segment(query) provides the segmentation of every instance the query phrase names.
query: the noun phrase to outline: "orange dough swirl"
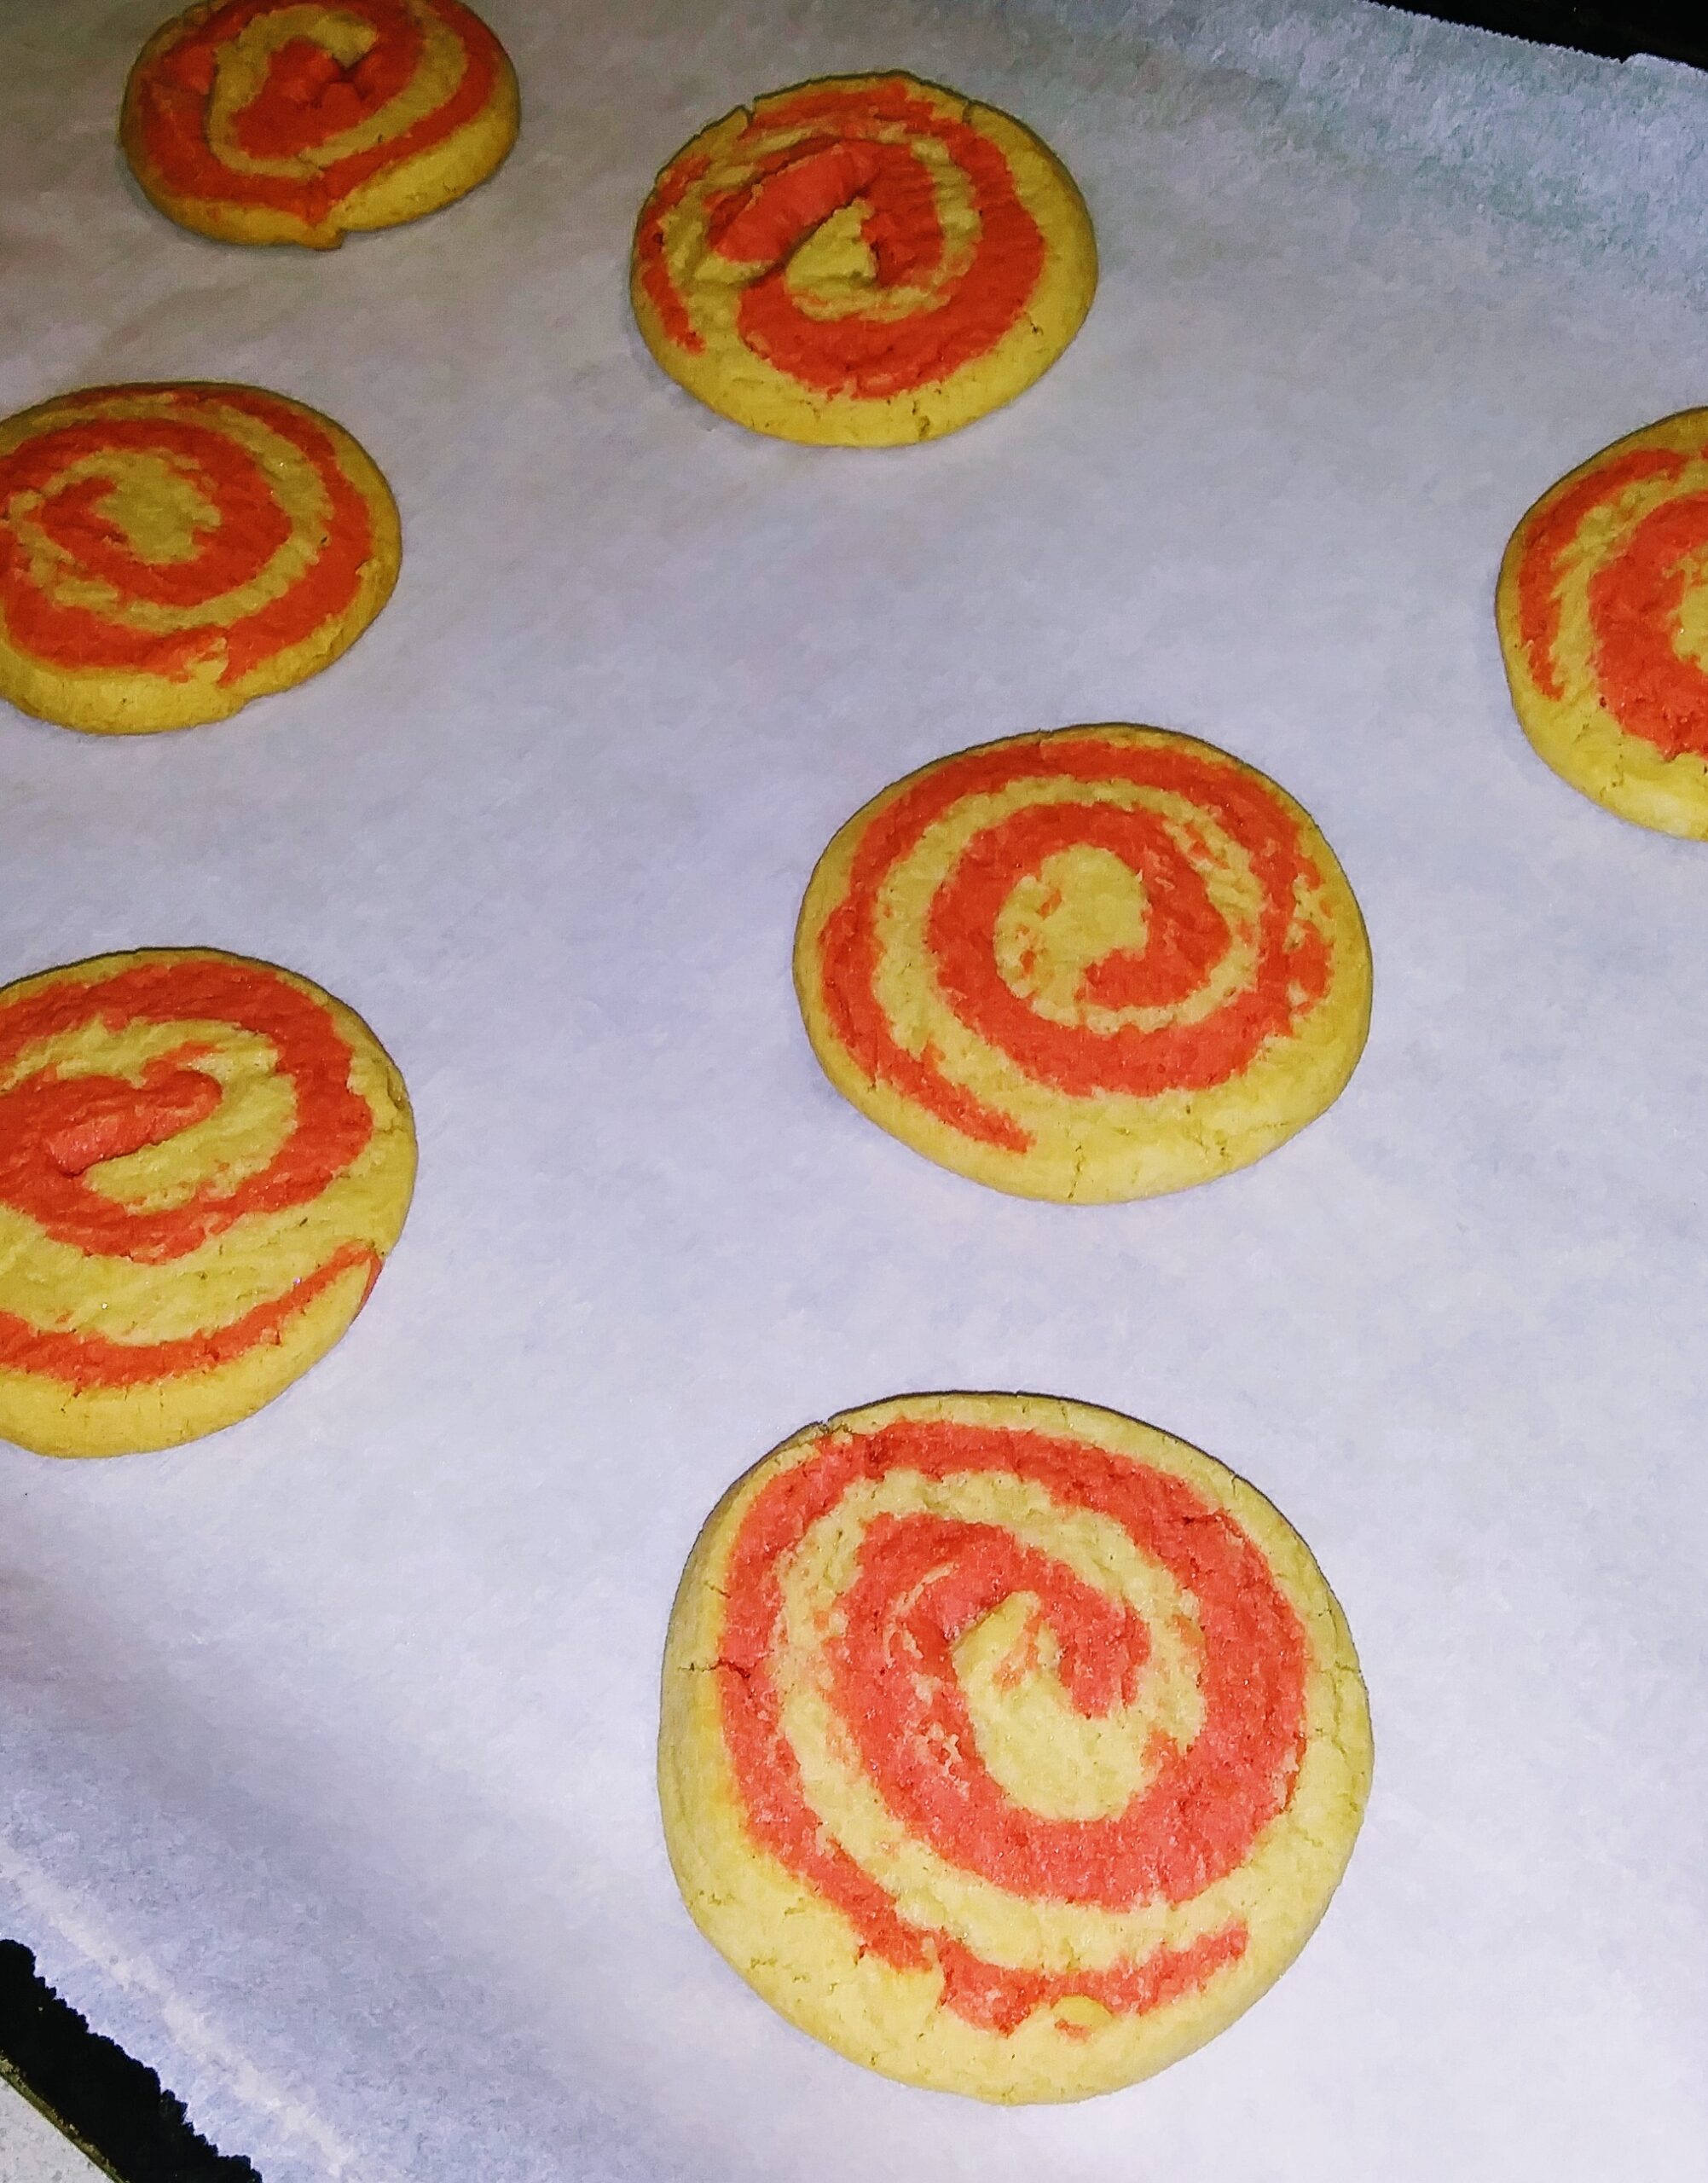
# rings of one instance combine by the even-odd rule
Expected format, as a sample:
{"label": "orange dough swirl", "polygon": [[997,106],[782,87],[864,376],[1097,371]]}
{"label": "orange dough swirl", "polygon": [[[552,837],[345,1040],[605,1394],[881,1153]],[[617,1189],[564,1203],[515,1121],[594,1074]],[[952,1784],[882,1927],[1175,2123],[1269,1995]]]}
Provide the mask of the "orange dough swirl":
{"label": "orange dough swirl", "polygon": [[1096,283],[1096,261],[1089,221],[1071,179],[1038,141],[1010,118],[902,75],[831,79],[767,96],[703,132],[663,171],[636,227],[632,291],[640,330],[664,369],[714,408],[755,429],[795,439],[854,444],[909,442],[953,429],[1018,393],[1061,354],[1085,316]]}
{"label": "orange dough swirl", "polygon": [[246,1416],[276,1394],[336,1340],[360,1308],[401,1228],[413,1184],[415,1141],[407,1097],[397,1072],[359,1018],[306,981],[261,963],[207,951],[153,950],[91,959],[0,989],[0,1435],[48,1454],[107,1454],[171,1445]]}
{"label": "orange dough swirl", "polygon": [[1549,489],[1521,520],[1506,551],[1497,594],[1497,619],[1515,710],[1537,751],[1574,786],[1620,815],[1657,830],[1708,840],[1708,409],[1667,417],[1607,447]]}
{"label": "orange dough swirl", "polygon": [[683,1579],[666,1658],[660,1780],[670,1850],[688,1906],[709,1937],[773,2003],[814,2034],[887,2073],[999,2100],[1073,2098],[1134,2080],[1210,2037],[1276,1978],[1316,1924],[1349,1856],[1369,1779],[1369,1722],[1350,1637],[1308,1551],[1272,1507],[1218,1463],[1154,1429],[1090,1407],[1021,1396],[908,1398],[801,1433],[741,1480],[709,1520]]}
{"label": "orange dough swirl", "polygon": [[165,24],[142,49],[127,84],[119,134],[133,169],[148,196],[176,222],[223,240],[336,246],[347,231],[392,226],[437,209],[475,187],[501,163],[517,136],[518,106],[514,73],[501,44],[482,20],[458,0],[206,0]]}
{"label": "orange dough swirl", "polygon": [[302,681],[346,651],[383,606],[396,581],[401,551],[397,510],[379,470],[346,431],[301,403],[251,386],[162,383],[89,389],[59,397],[0,423],[0,695],[42,718],[96,732],[144,732],[226,718],[252,698]]}
{"label": "orange dough swirl", "polygon": [[819,863],[802,906],[796,950],[796,985],[813,1050],[837,1088],[896,1136],[956,1171],[1020,1194],[1076,1202],[1132,1197],[1184,1186],[1254,1160],[1323,1110],[1349,1078],[1365,1038],[1371,992],[1368,948],[1356,904],[1329,848],[1302,809],[1266,778],[1209,745],[1158,730],[1115,726],[1019,737],[939,761],[883,793],[843,827]]}

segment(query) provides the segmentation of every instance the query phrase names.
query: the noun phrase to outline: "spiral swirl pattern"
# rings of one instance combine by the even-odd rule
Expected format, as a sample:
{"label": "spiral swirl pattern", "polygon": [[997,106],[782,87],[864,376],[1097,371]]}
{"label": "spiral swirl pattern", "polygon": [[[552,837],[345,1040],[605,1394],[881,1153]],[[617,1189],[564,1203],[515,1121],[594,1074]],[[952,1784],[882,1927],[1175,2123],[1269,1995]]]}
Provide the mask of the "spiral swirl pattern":
{"label": "spiral swirl pattern", "polygon": [[171,20],[147,42],[126,88],[120,136],[139,182],[154,203],[179,223],[226,240],[335,246],[348,231],[394,225],[435,210],[473,188],[501,164],[517,136],[518,103],[514,73],[497,38],[460,0],[211,0]]}
{"label": "spiral swirl pattern", "polygon": [[360,1308],[401,1229],[413,1184],[415,1138],[398,1074],[360,1019],[307,981],[269,966],[210,951],[149,951],[92,959],[0,991],[0,1436],[50,1454],[101,1454],[171,1445],[246,1415],[277,1393],[336,1340]]}
{"label": "spiral swirl pattern", "polygon": [[107,732],[141,732],[225,718],[252,698],[301,681],[345,651],[379,612],[395,583],[400,550],[397,512],[383,478],[358,444],[331,420],[286,397],[246,386],[170,383],[91,389],[58,397],[0,424],[0,693],[28,711],[67,726]]}
{"label": "spiral swirl pattern", "polygon": [[1259,1156],[1329,1105],[1351,1074],[1367,1033],[1370,986],[1368,949],[1356,904],[1332,853],[1304,812],[1265,777],[1206,744],[1153,729],[1109,726],[1013,738],[936,762],[887,790],[844,825],[819,861],[802,905],[795,971],[805,1022],[820,1063],[845,1096],[904,1141],[958,1172],[1018,1194],[1081,1202],[1140,1196],[1204,1179]]}
{"label": "spiral swirl pattern", "polygon": [[798,440],[865,444],[912,441],[952,429],[1016,395],[1057,358],[1082,322],[1096,282],[1096,258],[1089,222],[1072,181],[1036,138],[1006,117],[903,76],[836,79],[769,96],[702,132],[663,171],[636,228],[632,293],[641,331],[663,369],[715,409],[756,429]]}
{"label": "spiral swirl pattern", "polygon": [[1369,1778],[1368,1716],[1349,1636],[1308,1550],[1268,1503],[1213,1461],[1152,1429],[1084,1405],[991,1395],[911,1398],[850,1414],[798,1436],[743,1479],[708,1522],[683,1580],[667,1649],[660,1772],[669,1843],[687,1904],[711,1940],[777,2007],[827,2041],[888,2073],[996,2099],[1070,2098],[1134,2080],[1211,2036],[1277,1977],[1313,1927],[1349,1856]]}
{"label": "spiral swirl pattern", "polygon": [[1523,518],[1507,548],[1497,597],[1497,617],[1514,704],[1526,732],[1542,756],[1575,786],[1624,816],[1659,830],[1708,840],[1708,409],[1676,414],[1612,444],[1556,484]]}

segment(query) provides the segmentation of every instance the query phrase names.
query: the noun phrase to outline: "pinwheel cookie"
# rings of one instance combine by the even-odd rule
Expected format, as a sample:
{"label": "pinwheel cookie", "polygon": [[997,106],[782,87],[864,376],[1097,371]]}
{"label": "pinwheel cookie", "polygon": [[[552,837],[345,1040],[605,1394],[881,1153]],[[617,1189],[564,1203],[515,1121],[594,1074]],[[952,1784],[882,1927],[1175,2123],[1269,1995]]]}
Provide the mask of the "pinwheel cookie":
{"label": "pinwheel cookie", "polygon": [[495,37],[460,0],[204,0],[163,26],[144,45],[126,85],[119,137],[141,187],[160,210],[180,224],[222,240],[335,246],[348,231],[391,227],[439,209],[483,182],[505,159],[517,136],[519,105],[513,70]]}
{"label": "pinwheel cookie", "polygon": [[1097,282],[1096,252],[1088,215],[1071,177],[1034,136],[1010,117],[902,74],[826,79],[767,96],[702,131],[663,171],[637,224],[631,292],[642,336],[664,370],[715,410],[761,432],[818,444],[885,445],[926,439],[958,428],[1021,393],[1059,357],[1085,320]]}
{"label": "pinwheel cookie", "polygon": [[1625,819],[1670,834],[1708,840],[1708,408],[1675,414],[1612,443],[1550,489],[1522,519],[1506,550],[1497,590],[1497,619],[1514,705],[1526,733],[1541,756],[1574,787]]}
{"label": "pinwheel cookie", "polygon": [[1028,1396],[907,1398],[847,1414],[800,1433],[737,1482],[706,1523],[686,1568],[672,1617],[663,1670],[659,1780],[668,1847],[687,1908],[708,1938],[773,2007],[844,2054],[902,2080],[1003,2102],[1073,2099],[1136,2082],[1212,2038],[1271,1986],[1305,1943],[1343,1873],[1360,1823],[1372,1767],[1367,1701],[1346,1622],[1305,1543],[1265,1498],[1214,1461],[1162,1433],[1097,1408]]}
{"label": "pinwheel cookie", "polygon": [[883,792],[844,825],[819,861],[800,913],[794,974],[808,1036],[828,1076],[853,1103],[909,1145],[961,1173],[1016,1195],[1074,1202],[1136,1198],[1196,1184],[1258,1159],[1323,1112],[1345,1086],[1365,1042],[1372,988],[1368,944],[1354,897],[1329,846],[1303,809],[1267,778],[1206,744],[1152,728],[1111,725],[1018,737],[936,761]]}
{"label": "pinwheel cookie", "polygon": [[226,718],[253,698],[302,682],[346,651],[385,604],[397,576],[401,548],[397,512],[382,475],[350,434],[304,405],[256,388],[198,382],[92,388],[60,397],[0,423],[0,698],[65,727],[109,733],[145,733]]}
{"label": "pinwheel cookie", "polygon": [[362,1306],[402,1225],[413,1186],[416,1149],[409,1105],[397,1071],[356,1015],[305,980],[269,965],[208,950],[151,950],[90,959],[0,989],[0,1437],[54,1456],[101,1456],[173,1445],[240,1420],[272,1399],[338,1340]]}

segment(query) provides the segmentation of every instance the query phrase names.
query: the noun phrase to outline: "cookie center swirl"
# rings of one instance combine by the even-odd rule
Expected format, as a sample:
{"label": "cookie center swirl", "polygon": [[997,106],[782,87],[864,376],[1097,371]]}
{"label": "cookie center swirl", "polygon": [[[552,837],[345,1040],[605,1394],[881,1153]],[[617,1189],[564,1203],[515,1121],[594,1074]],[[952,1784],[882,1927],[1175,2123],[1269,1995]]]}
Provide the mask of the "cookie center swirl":
{"label": "cookie center swirl", "polygon": [[18,1133],[9,1161],[20,1168],[38,1152],[46,1159],[33,1159],[43,1175],[22,1191],[39,1201],[49,1170],[80,1182],[90,1169],[159,1145],[206,1119],[219,1105],[222,1094],[217,1080],[168,1057],[148,1063],[135,1083],[112,1077],[61,1078],[51,1069],[0,1097],[0,1125]]}
{"label": "cookie center swirl", "polygon": [[258,159],[308,159],[331,138],[365,119],[405,84],[419,57],[420,37],[408,24],[382,42],[373,23],[305,4],[257,18],[216,54],[206,124],[211,143],[232,146]]}
{"label": "cookie center swirl", "polygon": [[1045,267],[1045,242],[1000,149],[976,129],[893,81],[853,90],[836,87],[763,102],[715,168],[696,154],[665,173],[640,228],[643,279],[673,339],[689,350],[704,345],[695,309],[732,285],[740,291],[734,321],[743,344],[790,379],[819,391],[882,400],[947,378],[993,348],[1021,319]]}
{"label": "cookie center swirl", "polygon": [[369,513],[318,423],[281,402],[240,389],[146,388],[90,391],[0,457],[0,616],[13,646],[61,667],[148,671],[177,680],[200,673],[229,684],[313,634],[350,605],[373,543]]}
{"label": "cookie center swirl", "polygon": [[[1059,1090],[1084,1093],[1122,1087],[1132,1074],[1132,1042],[1124,1033],[1159,1034],[1175,1020],[1201,1022],[1229,983],[1216,974],[1236,947],[1247,969],[1259,947],[1262,901],[1230,854],[1222,874],[1225,912],[1166,817],[1141,809],[1074,802],[1036,805],[976,836],[933,901],[926,929],[938,979],[964,1022],[1013,1057],[1033,1051],[1040,1073]],[[1190,837],[1202,861],[1210,861],[1202,836]]]}
{"label": "cookie center swirl", "polygon": [[1699,493],[1669,501],[1643,518],[1623,553],[1590,579],[1589,607],[1604,702],[1622,727],[1672,756],[1686,751],[1708,757],[1708,680],[1700,649],[1708,607],[1704,557],[1708,553],[1708,494]]}
{"label": "cookie center swirl", "polygon": [[[1082,1723],[1119,1726],[1150,1648],[1146,1626],[1128,1604],[1111,1599],[1048,1555],[1019,1543],[999,1527],[923,1515],[877,1517],[866,1529],[857,1581],[845,1596],[842,1630],[829,1647],[837,1706],[886,1802],[943,1856],[1001,1885],[1073,1901],[1101,1902],[1107,1867],[1095,1819],[1039,1815],[1033,1802],[1104,1801],[1097,1776],[1122,1770],[1109,1763],[1110,1739],[1080,1734]],[[1130,1897],[1124,1880],[1113,1907],[1126,1907]]]}
{"label": "cookie center swirl", "polygon": [[[900,1420],[868,1434],[829,1440],[755,1496],[730,1555],[718,1665],[725,1740],[753,1833],[895,1968],[939,1970],[944,2005],[986,2028],[1010,2030],[1039,2006],[1076,1999],[1115,2012],[1142,2012],[1199,1984],[1244,1950],[1244,1923],[1199,1900],[1244,1862],[1264,1829],[1288,1804],[1304,1744],[1305,1635],[1255,1547],[1234,1522],[1179,1479],[1040,1432]],[[1020,1902],[1035,1922],[1104,1915],[1106,1925],[1017,1964],[999,1941],[1003,1908]]]}
{"label": "cookie center swirl", "polygon": [[[69,559],[79,558],[92,571],[104,557],[133,592],[142,576],[137,564],[182,564],[195,559],[223,519],[206,466],[182,452],[153,452],[138,444],[122,465],[116,462],[110,445],[61,474],[59,494],[43,507],[43,530]],[[107,487],[90,506],[85,489],[80,507],[78,487],[90,478]],[[81,466],[84,478],[72,474]]]}
{"label": "cookie center swirl", "polygon": [[[1230,764],[1157,746],[1117,745],[1086,735],[1003,747],[940,766],[879,811],[860,840],[844,894],[825,920],[821,940],[821,995],[837,1037],[871,1080],[889,1083],[969,1137],[1021,1151],[1033,1141],[1023,1122],[981,1097],[991,1052],[1027,1082],[1068,1097],[1153,1097],[1225,1084],[1320,1003],[1329,988],[1332,963],[1315,898],[1321,876],[1300,844],[1296,821],[1268,786]],[[915,966],[929,966],[931,993],[921,1006]]]}
{"label": "cookie center swirl", "polygon": [[245,1217],[307,1204],[361,1154],[373,1131],[372,1112],[349,1085],[350,1052],[325,1010],[284,982],[238,964],[193,960],[140,967],[88,985],[69,981],[23,998],[0,1015],[0,1203],[26,1215],[54,1240],[102,1256],[157,1264],[187,1255]]}
{"label": "cookie center swirl", "polygon": [[1096,973],[1115,956],[1131,961],[1143,959],[1149,935],[1151,900],[1142,875],[1118,854],[1097,846],[1080,843],[1045,854],[1036,869],[1019,879],[999,909],[991,936],[999,975],[1016,997],[1042,1014],[1062,1022],[1079,1022]]}
{"label": "cookie center swirl", "polygon": [[1665,757],[1708,756],[1708,449],[1688,450],[1637,448],[1595,465],[1531,524],[1518,570],[1519,633],[1532,680],[1542,695],[1555,701],[1587,697],[1601,706],[1622,730],[1654,746]]}
{"label": "cookie center swirl", "polygon": [[32,579],[65,606],[130,618],[139,628],[159,619],[132,610],[150,606],[193,613],[256,582],[291,537],[291,525],[265,476],[224,433],[195,422],[118,418],[64,427],[28,443],[11,462],[7,515]]}
{"label": "cookie center swirl", "polygon": [[136,90],[140,124],[149,153],[170,187],[189,196],[274,206],[316,223],[330,216],[344,196],[385,168],[430,149],[478,115],[494,95],[501,64],[500,49],[486,26],[454,0],[230,0],[195,21],[151,64]]}

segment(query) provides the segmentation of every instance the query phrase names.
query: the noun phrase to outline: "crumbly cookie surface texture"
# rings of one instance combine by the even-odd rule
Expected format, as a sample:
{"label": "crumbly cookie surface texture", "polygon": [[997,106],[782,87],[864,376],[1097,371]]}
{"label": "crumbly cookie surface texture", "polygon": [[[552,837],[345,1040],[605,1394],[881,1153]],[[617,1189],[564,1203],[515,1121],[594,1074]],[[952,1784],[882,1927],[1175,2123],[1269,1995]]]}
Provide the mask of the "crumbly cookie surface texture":
{"label": "crumbly cookie surface texture", "polygon": [[1608,446],[1550,488],[1520,522],[1504,555],[1497,595],[1497,621],[1514,707],[1526,736],[1545,761],[1582,793],[1631,822],[1680,837],[1708,841],[1708,408],[1669,416]]}
{"label": "crumbly cookie surface texture", "polygon": [[331,664],[369,626],[391,594],[402,560],[398,512],[382,474],[349,432],[304,404],[253,386],[170,381],[86,389],[63,395],[0,422],[0,697],[49,721],[96,733],[148,733],[227,718],[254,698],[292,686]]}
{"label": "crumbly cookie surface texture", "polygon": [[883,791],[839,830],[811,877],[797,926],[794,975],[807,1032],[826,1074],[855,1106],[905,1143],[954,1171],[1011,1193],[1071,1203],[1136,1199],[1213,1178],[1268,1153],[1326,1109],[1350,1080],[1369,1029],[1372,968],[1363,922],[1345,873],[1306,812],[1265,776],[1211,745],[1161,730],[1114,724],[1013,738],[936,761]]}
{"label": "crumbly cookie surface texture", "polygon": [[485,181],[503,161],[517,136],[520,107],[515,74],[500,43],[479,16],[455,0],[210,0],[169,20],[147,42],[130,72],[120,118],[120,142],[141,186],[156,206],[180,224],[223,241],[335,247],[349,232],[395,226],[441,208]]}
{"label": "crumbly cookie surface texture", "polygon": [[1278,1977],[1316,1925],[1349,1859],[1371,1779],[1372,1750],[1366,1696],[1345,1619],[1305,1543],[1265,1499],[1218,1462],[1154,1428],[1090,1406],[1030,1396],[909,1397],[844,1415],[797,1435],[740,1479],[712,1514],[691,1556],[673,1613],[664,1666],[659,1777],[668,1846],[687,1908],[715,1947],[785,2017],[851,2059],[905,2081],[1002,2103],[1074,2099],[1136,2082],[1214,2036]]}
{"label": "crumbly cookie surface texture", "polygon": [[1005,114],[902,74],[826,79],[762,97],[702,131],[662,171],[636,226],[630,292],[643,338],[665,371],[715,411],[758,431],[805,443],[872,446],[912,443],[953,431],[1013,398],[1040,376],[1071,343],[1091,304],[1097,268],[1090,216],[1068,173],[1030,130]]}
{"label": "crumbly cookie surface texture", "polygon": [[276,967],[215,951],[162,949],[97,957],[0,989],[0,1437],[48,1456],[105,1456],[175,1445],[238,1421],[273,1398],[337,1341],[365,1302],[407,1215],[416,1165],[414,1120],[400,1074],[359,1017],[308,981]]}

